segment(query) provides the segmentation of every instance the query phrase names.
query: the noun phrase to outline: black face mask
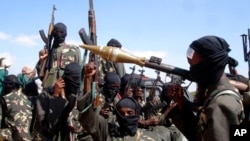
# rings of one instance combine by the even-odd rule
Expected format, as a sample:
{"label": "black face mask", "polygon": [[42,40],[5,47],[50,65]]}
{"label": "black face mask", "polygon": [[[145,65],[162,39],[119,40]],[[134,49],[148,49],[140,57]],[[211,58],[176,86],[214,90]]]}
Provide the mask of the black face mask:
{"label": "black face mask", "polygon": [[104,84],[103,89],[104,95],[106,96],[106,100],[110,102],[113,101],[114,97],[120,92],[120,87],[116,87],[110,86],[106,84]]}
{"label": "black face mask", "polygon": [[[134,136],[136,134],[138,126],[138,121],[140,116],[140,110],[141,110],[139,105],[136,100],[130,97],[124,97],[116,104],[115,109],[117,120],[120,126],[120,129],[119,129],[122,136],[131,135],[129,136]],[[123,107],[125,107],[136,110],[135,111],[135,115],[127,116],[122,115],[119,110],[119,109]]]}
{"label": "black face mask", "polygon": [[54,30],[53,36],[56,43],[59,44],[64,42],[66,37],[66,32],[65,31],[57,30],[55,32]]}
{"label": "black face mask", "polygon": [[58,45],[59,44],[64,42],[67,35],[67,29],[66,25],[65,25],[62,23],[57,23],[54,27],[52,34],[52,35],[54,38],[54,44]]}
{"label": "black face mask", "polygon": [[190,67],[190,73],[193,81],[197,82],[198,83],[203,86],[205,86],[217,83],[222,75],[224,71],[224,67],[222,66],[216,66],[216,64],[209,65],[208,61],[202,61],[201,63],[194,65]]}
{"label": "black face mask", "polygon": [[79,91],[80,87],[80,76],[81,68],[79,64],[75,62],[71,62],[70,64],[66,65],[65,70],[64,68],[64,73],[62,77],[65,83],[65,93],[67,100],[69,97],[69,96],[73,94],[73,95],[77,95]]}
{"label": "black face mask", "polygon": [[115,115],[117,115],[117,120],[120,126],[120,132],[122,136],[131,135],[129,136],[134,136],[136,133],[138,126],[139,115],[131,116],[122,116],[119,112]]}
{"label": "black face mask", "polygon": [[20,85],[19,87],[18,81],[16,76],[12,75],[8,75],[8,77],[7,75],[3,81],[3,87],[2,94],[0,95],[5,95],[10,93],[15,90],[19,89]]}
{"label": "black face mask", "polygon": [[7,85],[9,86],[4,86],[2,92],[2,94],[3,96],[10,93],[11,92],[15,89],[15,86],[11,85]]}
{"label": "black face mask", "polygon": [[65,90],[66,98],[70,97],[68,96],[72,94],[74,95],[77,95],[79,91],[80,87],[80,83],[78,82],[81,82],[77,80],[73,80],[67,77],[63,76],[63,78],[65,82]]}

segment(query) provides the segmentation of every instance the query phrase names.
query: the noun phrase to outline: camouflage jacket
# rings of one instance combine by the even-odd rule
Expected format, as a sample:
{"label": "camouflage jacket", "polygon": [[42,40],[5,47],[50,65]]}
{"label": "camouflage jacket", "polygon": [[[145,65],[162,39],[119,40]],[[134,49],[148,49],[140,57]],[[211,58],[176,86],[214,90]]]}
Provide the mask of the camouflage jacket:
{"label": "camouflage jacket", "polygon": [[105,75],[109,72],[113,72],[117,73],[120,77],[121,78],[125,75],[126,71],[125,70],[124,64],[122,63],[118,63],[110,61],[108,61],[104,59],[100,58],[99,63],[99,76],[103,79]]}
{"label": "camouflage jacket", "polygon": [[[81,56],[80,52],[79,47],[78,47],[74,45],[66,45],[65,43],[61,43],[59,47],[55,49],[53,56],[52,65],[51,69],[45,71],[45,75],[43,79],[43,87],[48,87],[53,86],[59,74],[59,78],[63,74],[65,66],[71,62],[75,62],[80,64],[81,66]],[[42,65],[39,61],[36,66],[37,72],[39,75],[42,68]]]}
{"label": "camouflage jacket", "polygon": [[0,134],[5,140],[16,140],[20,141],[27,140],[27,141],[31,140],[31,138],[29,130],[32,118],[32,112],[31,103],[26,95],[22,94],[20,90],[19,91],[13,92],[6,95],[2,97],[1,101],[0,116],[1,125]]}

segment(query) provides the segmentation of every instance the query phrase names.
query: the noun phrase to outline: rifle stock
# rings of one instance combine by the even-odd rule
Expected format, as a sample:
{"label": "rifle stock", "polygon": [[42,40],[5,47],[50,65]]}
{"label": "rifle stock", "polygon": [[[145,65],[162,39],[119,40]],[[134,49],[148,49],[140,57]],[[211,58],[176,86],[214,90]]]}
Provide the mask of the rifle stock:
{"label": "rifle stock", "polygon": [[48,43],[48,39],[45,34],[44,31],[45,30],[39,30],[39,35],[40,33],[41,38],[46,45],[47,47]]}
{"label": "rifle stock", "polygon": [[[45,45],[44,49],[48,50],[48,39],[45,34],[44,31],[45,30],[39,30],[39,35],[40,33],[41,38],[45,44]],[[47,57],[43,62],[41,66],[41,69],[39,73],[39,77],[43,79],[45,75],[45,71],[47,59]]]}
{"label": "rifle stock", "polygon": [[79,35],[83,43],[89,45],[93,45],[92,39],[91,41],[87,34],[84,28],[81,28],[78,33],[79,33]]}

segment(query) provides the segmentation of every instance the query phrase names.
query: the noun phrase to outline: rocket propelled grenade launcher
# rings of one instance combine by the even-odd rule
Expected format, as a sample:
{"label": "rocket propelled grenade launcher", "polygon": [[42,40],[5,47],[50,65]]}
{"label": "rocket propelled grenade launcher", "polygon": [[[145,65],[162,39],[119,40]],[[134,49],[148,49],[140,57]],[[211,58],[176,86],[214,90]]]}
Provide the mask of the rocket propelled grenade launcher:
{"label": "rocket propelled grenade launcher", "polygon": [[184,80],[185,79],[192,81],[189,71],[184,69],[161,63],[162,59],[157,57],[151,56],[149,60],[144,57],[138,57],[131,54],[125,51],[120,48],[118,48],[107,46],[102,46],[86,45],[84,44],[79,46],[83,48],[89,50],[94,53],[107,60],[115,62],[124,63],[129,63],[136,64],[142,67],[143,66],[161,71],[163,72],[170,73],[182,76]]}

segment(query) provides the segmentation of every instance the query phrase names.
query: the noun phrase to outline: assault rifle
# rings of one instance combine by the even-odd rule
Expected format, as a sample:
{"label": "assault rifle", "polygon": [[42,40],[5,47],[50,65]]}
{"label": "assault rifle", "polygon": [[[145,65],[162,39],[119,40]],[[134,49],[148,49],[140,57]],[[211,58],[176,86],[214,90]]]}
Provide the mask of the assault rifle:
{"label": "assault rifle", "polygon": [[248,36],[249,44],[249,48],[250,46],[250,29],[248,29],[248,35],[244,34],[240,36],[242,36],[243,49],[244,59],[245,62],[248,62],[249,71],[248,72],[248,78],[250,78],[250,51],[249,53],[247,46],[248,48],[247,42],[247,38]]}
{"label": "assault rifle", "polygon": [[166,101],[162,101],[162,102],[155,105],[152,105],[152,103],[148,102],[147,103],[143,108],[142,106],[142,112],[145,113],[145,119],[149,119],[152,115],[157,115],[157,113],[158,113],[160,109],[167,107],[168,105]]}
{"label": "assault rifle", "polygon": [[[146,70],[142,69],[140,71],[139,69],[140,75],[140,76],[137,82],[137,84],[135,90],[135,97],[140,96],[141,91],[142,91],[141,87],[141,83],[143,78],[143,74],[145,71]],[[143,95],[142,99],[144,97]]]}
{"label": "assault rifle", "polygon": [[[96,45],[97,43],[96,26],[95,14],[93,6],[93,0],[89,0],[89,6],[88,17],[89,33],[89,37],[87,34],[84,28],[81,28],[79,31],[79,35],[83,43],[87,45]],[[98,79],[98,56],[92,52],[90,52],[89,55],[89,62],[94,62],[96,66],[97,69],[95,70],[97,71],[93,77],[92,80],[91,86],[92,94],[96,96],[93,98],[94,106],[95,107],[99,105],[99,98]],[[85,87],[86,89],[87,85],[91,85],[89,84],[84,83],[84,86],[83,91],[86,92]],[[85,49],[84,55],[86,56],[88,52]]]}
{"label": "assault rifle", "polygon": [[136,90],[137,91],[141,89],[141,82],[143,78],[143,74],[145,71],[146,70],[142,69],[140,71],[139,69],[140,75],[140,77],[137,83]]}
{"label": "assault rifle", "polygon": [[243,123],[248,123],[249,125],[250,121],[249,119],[250,115],[250,107],[249,109],[250,105],[250,79],[249,81],[250,77],[250,51],[248,51],[247,46],[247,36],[248,36],[249,44],[249,49],[250,47],[250,29],[248,29],[248,34],[249,35],[244,34],[240,36],[242,36],[243,47],[244,59],[245,62],[248,62],[248,68],[249,66],[248,73],[248,89],[244,92],[243,97],[243,102],[244,108],[245,120],[244,118]]}
{"label": "assault rifle", "polygon": [[49,25],[48,35],[46,38],[46,34],[45,36],[44,30],[39,30],[39,33],[42,39],[45,44],[45,48],[44,46],[45,51],[48,51],[48,56],[43,63],[41,69],[39,73],[39,77],[42,78],[45,76],[46,69],[50,69],[51,65],[52,61],[51,63],[50,57],[50,53],[52,41],[52,37],[51,34],[54,27],[54,19],[55,21],[54,15],[54,11],[58,9],[55,8],[55,5],[53,5],[51,20],[50,24]]}
{"label": "assault rifle", "polygon": [[45,44],[45,49],[48,49],[48,39],[45,34],[43,29],[41,29],[40,31],[39,29],[39,33],[41,37],[41,38]]}
{"label": "assault rifle", "polygon": [[160,71],[156,71],[158,70],[154,71],[157,73],[157,78],[154,80],[153,85],[153,86],[150,91],[149,97],[152,101],[152,99],[155,95],[155,89],[158,82],[162,83],[163,85],[163,82],[160,77]]}
{"label": "assault rifle", "polygon": [[129,78],[124,91],[124,94],[127,95],[129,90],[131,87],[131,83],[133,82],[133,78],[135,73],[134,74],[135,68],[135,66],[131,67],[133,68],[130,67],[130,68],[132,71],[130,75],[129,74]]}

